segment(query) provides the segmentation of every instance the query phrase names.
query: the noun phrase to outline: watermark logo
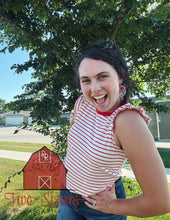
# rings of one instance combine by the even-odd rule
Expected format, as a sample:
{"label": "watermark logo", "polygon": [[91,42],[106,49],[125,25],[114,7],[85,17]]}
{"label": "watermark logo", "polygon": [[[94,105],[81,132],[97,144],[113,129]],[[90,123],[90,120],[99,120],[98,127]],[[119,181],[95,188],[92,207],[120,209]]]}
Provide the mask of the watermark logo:
{"label": "watermark logo", "polygon": [[38,188],[41,189],[51,189],[51,176],[39,176],[39,181]]}
{"label": "watermark logo", "polygon": [[71,205],[78,206],[80,201],[84,201],[84,199],[78,197],[77,193],[73,196],[63,196],[56,194],[52,191],[48,192],[45,192],[41,198],[30,196],[32,195],[21,195],[18,193],[11,192],[5,193],[4,198],[12,203],[10,205],[11,207],[18,206],[23,206],[28,205],[26,206],[31,206],[35,200],[39,201],[40,199],[41,206],[44,207],[56,206],[57,207],[58,205],[63,206]]}
{"label": "watermark logo", "polygon": [[42,163],[51,163],[51,151],[47,148],[48,149],[44,148],[40,150],[39,153],[39,162]]}
{"label": "watermark logo", "polygon": [[59,158],[58,155],[51,151],[45,146],[38,151],[32,154],[29,160],[23,169],[19,172],[17,174],[23,172],[23,181],[24,179],[23,189],[28,190],[34,189],[37,190],[51,190],[47,192],[44,192],[41,198],[29,195],[20,195],[19,193],[9,192],[5,193],[4,198],[11,202],[10,207],[26,205],[30,206],[36,200],[41,200],[41,206],[45,207],[62,205],[71,205],[78,206],[80,201],[85,199],[79,198],[77,194],[73,194],[73,196],[61,196],[58,192],[54,192],[53,189],[55,190],[66,189],[66,170],[62,162]]}
{"label": "watermark logo", "polygon": [[23,170],[24,185],[24,189],[65,189],[66,187],[66,171],[64,166],[62,162],[59,158],[58,155],[51,151],[45,146],[38,151],[32,154],[32,155]]}

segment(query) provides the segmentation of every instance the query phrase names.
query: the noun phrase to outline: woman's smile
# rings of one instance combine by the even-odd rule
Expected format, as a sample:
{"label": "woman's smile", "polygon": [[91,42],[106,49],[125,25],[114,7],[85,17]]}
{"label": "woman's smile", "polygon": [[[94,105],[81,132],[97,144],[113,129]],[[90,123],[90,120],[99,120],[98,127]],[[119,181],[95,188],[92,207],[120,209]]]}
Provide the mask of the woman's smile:
{"label": "woman's smile", "polygon": [[84,58],[86,59],[83,59],[79,67],[79,73],[81,88],[83,93],[87,100],[89,100],[99,111],[104,112],[112,112],[120,105],[119,86],[122,81],[118,76],[117,72],[114,69],[111,65],[101,60],[97,60],[88,58]]}
{"label": "woman's smile", "polygon": [[107,95],[100,95],[102,96],[97,96],[93,97],[95,101],[98,105],[100,105],[104,104],[105,100],[106,102]]}

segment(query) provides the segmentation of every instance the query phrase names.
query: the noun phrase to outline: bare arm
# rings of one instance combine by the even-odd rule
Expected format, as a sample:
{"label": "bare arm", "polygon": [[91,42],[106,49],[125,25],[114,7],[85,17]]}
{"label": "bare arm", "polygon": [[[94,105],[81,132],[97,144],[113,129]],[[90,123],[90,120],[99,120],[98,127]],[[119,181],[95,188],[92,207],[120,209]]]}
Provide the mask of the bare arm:
{"label": "bare arm", "polygon": [[[130,162],[135,175],[138,182],[142,190],[142,194],[138,196],[128,199],[114,199],[112,192],[102,192],[97,195],[93,196],[91,202],[96,198],[97,202],[95,208],[104,212],[117,214],[121,215],[125,215],[142,217],[146,217],[160,215],[165,213],[170,212],[170,192],[168,186],[165,170],[164,166],[157,150],[152,136],[143,118],[139,114],[138,112],[130,110],[124,111],[117,116],[115,128],[116,128],[116,135]],[[91,209],[95,207],[90,205]]]}
{"label": "bare arm", "polygon": [[142,217],[149,216],[160,215],[170,211],[170,194],[167,181],[165,169],[159,154],[157,150],[152,136],[143,118],[135,111],[126,111],[118,117],[116,125],[117,126],[116,133],[119,140],[130,162],[136,178],[142,190],[143,194],[139,196],[130,199],[124,200],[116,200],[114,206],[115,212],[127,215],[138,216]]}

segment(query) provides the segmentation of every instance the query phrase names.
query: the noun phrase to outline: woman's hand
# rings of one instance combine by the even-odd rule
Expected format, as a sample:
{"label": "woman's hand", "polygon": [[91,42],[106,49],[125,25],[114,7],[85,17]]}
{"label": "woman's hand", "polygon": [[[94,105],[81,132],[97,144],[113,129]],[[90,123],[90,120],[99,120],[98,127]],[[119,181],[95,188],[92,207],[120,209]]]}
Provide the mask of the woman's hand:
{"label": "woman's hand", "polygon": [[109,213],[111,214],[113,210],[114,204],[114,200],[116,199],[115,190],[115,184],[113,184],[112,188],[110,190],[106,190],[101,192],[94,195],[88,196],[87,197],[83,196],[83,197],[86,201],[85,203],[88,207],[96,210],[101,211],[105,213]]}

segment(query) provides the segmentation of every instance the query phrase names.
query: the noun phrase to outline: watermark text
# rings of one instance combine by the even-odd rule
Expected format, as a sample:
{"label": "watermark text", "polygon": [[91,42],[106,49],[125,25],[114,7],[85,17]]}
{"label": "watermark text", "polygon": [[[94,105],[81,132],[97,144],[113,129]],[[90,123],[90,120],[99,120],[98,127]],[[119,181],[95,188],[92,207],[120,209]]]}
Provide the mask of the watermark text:
{"label": "watermark text", "polygon": [[83,200],[78,198],[78,195],[75,194],[74,196],[66,196],[68,195],[63,196],[56,194],[52,191],[48,192],[45,192],[42,197],[39,198],[31,196],[32,195],[21,195],[18,193],[11,192],[5,193],[4,198],[7,200],[11,201],[10,205],[11,207],[16,206],[22,206],[26,205],[30,206],[36,201],[41,200],[41,203],[42,207],[56,206],[56,208],[59,204],[60,206],[65,205],[69,205],[78,206],[79,204],[79,200]]}

